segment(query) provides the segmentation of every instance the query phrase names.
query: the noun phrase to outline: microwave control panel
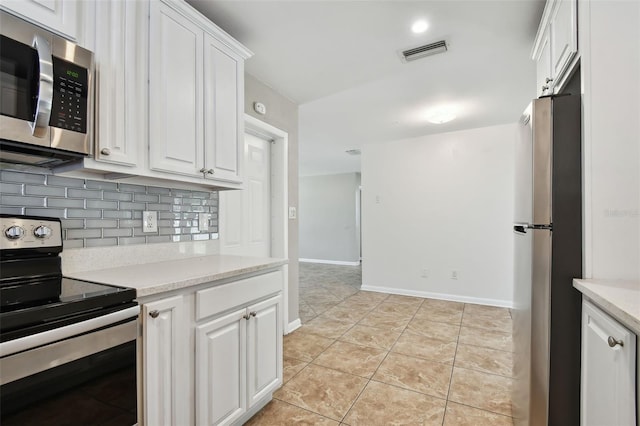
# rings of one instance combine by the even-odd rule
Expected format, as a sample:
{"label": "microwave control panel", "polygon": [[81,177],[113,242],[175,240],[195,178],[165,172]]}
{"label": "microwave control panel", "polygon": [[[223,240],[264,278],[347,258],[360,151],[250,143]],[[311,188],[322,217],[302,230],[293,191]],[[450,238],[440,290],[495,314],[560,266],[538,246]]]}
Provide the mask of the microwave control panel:
{"label": "microwave control panel", "polygon": [[50,126],[62,129],[83,133],[87,133],[88,95],[88,73],[87,69],[53,56],[54,91],[50,122]]}

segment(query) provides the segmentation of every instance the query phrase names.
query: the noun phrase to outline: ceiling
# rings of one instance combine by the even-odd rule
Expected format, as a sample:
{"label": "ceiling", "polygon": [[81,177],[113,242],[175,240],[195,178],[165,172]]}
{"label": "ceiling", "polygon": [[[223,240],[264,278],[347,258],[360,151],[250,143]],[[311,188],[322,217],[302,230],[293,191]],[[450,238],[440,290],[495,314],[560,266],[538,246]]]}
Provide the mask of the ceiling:
{"label": "ceiling", "polygon": [[[345,151],[371,143],[391,141],[431,134],[516,122],[529,101],[535,96],[535,64],[529,56],[545,0],[514,0],[380,1],[235,0],[231,1],[187,0],[193,6],[255,53],[246,63],[246,71],[299,105],[299,159],[301,176],[360,171],[360,157],[347,155]],[[401,61],[398,52],[442,39],[447,41],[448,52],[405,63]],[[432,110],[442,108],[457,116],[455,120],[444,124],[430,124],[425,118]],[[413,34],[410,28],[415,19],[425,19],[430,26],[423,34]]]}

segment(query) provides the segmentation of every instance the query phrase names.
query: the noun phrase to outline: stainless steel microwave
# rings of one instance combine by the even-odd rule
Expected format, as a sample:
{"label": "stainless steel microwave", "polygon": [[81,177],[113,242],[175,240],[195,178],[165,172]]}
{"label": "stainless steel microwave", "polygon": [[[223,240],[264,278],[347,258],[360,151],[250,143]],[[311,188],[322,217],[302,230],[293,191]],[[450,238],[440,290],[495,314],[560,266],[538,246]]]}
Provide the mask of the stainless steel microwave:
{"label": "stainless steel microwave", "polygon": [[93,53],[53,33],[24,21],[4,11],[0,12],[0,161],[50,167],[77,160],[92,154],[93,142],[92,116],[93,112]]}

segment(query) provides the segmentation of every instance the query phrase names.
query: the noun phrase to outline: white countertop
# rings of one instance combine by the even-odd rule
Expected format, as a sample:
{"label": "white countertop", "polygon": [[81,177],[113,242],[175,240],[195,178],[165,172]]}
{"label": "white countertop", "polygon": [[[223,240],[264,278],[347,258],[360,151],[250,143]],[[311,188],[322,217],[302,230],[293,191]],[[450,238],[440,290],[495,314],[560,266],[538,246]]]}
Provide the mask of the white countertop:
{"label": "white countertop", "polygon": [[107,284],[135,288],[138,298],[165,292],[187,288],[196,285],[277,267],[287,263],[285,259],[248,257],[243,256],[221,255],[207,255],[159,262],[145,263],[95,270],[81,271],[66,273],[66,277]]}
{"label": "white countertop", "polygon": [[75,249],[64,250],[62,254],[62,270],[65,277],[127,287],[136,289],[138,298],[179,289],[278,267],[287,263],[286,259],[224,255],[220,255],[218,241],[199,241],[195,242],[169,243]]}
{"label": "white countertop", "polygon": [[573,279],[573,286],[598,305],[610,314],[615,317],[635,333],[640,335],[640,281],[603,280],[599,279]]}

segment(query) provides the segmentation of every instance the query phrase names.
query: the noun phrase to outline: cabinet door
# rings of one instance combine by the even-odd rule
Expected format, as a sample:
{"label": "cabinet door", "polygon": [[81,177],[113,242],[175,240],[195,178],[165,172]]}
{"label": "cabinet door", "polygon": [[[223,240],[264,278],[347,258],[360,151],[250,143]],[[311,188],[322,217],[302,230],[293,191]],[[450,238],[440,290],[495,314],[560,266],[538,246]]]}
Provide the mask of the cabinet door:
{"label": "cabinet door", "polygon": [[247,354],[248,370],[247,374],[248,380],[248,387],[249,407],[280,386],[282,382],[282,323],[281,296],[278,296],[248,307],[250,318],[248,322],[248,343]]}
{"label": "cabinet door", "polygon": [[559,84],[561,79],[568,68],[578,49],[577,42],[577,0],[557,0],[552,11],[550,22],[551,36],[551,64],[554,83]]}
{"label": "cabinet door", "polygon": [[72,0],[2,0],[2,8],[9,10],[29,21],[53,31],[71,40],[76,40],[78,31],[78,22],[77,20],[80,15],[78,9],[80,2]]}
{"label": "cabinet door", "polygon": [[246,367],[245,363],[246,343],[246,310],[242,309],[215,320],[206,323],[196,327],[196,425],[209,425],[230,424],[242,415],[246,410]]}
{"label": "cabinet door", "polygon": [[151,1],[150,6],[149,114],[150,166],[154,170],[193,176],[203,176],[199,171],[203,166],[203,97],[202,93],[203,71],[203,31],[192,21],[166,3],[159,1]]}
{"label": "cabinet door", "polygon": [[550,89],[552,82],[551,63],[550,40],[550,34],[548,25],[540,39],[540,43],[535,57],[536,63],[536,80],[537,84],[536,93],[540,96],[550,94]]}
{"label": "cabinet door", "polygon": [[184,301],[182,295],[151,303],[142,305],[143,325],[143,378],[144,424],[151,425],[179,425],[188,424],[189,385],[188,378],[189,373],[188,350],[189,339],[187,334],[188,324],[185,315]]}
{"label": "cabinet door", "polygon": [[[636,336],[608,315],[586,300],[583,304],[582,323],[582,336],[581,421],[583,425],[635,425],[635,388]],[[611,336],[616,341],[609,342]]]}
{"label": "cabinet door", "polygon": [[146,52],[148,21],[148,3],[139,1],[113,2],[100,1],[95,3],[96,14],[95,27],[96,96],[97,108],[99,112],[96,117],[96,138],[97,146],[95,160],[127,166],[138,166],[139,144],[146,142],[147,74]]}
{"label": "cabinet door", "polygon": [[240,163],[242,159],[241,151],[244,122],[243,115],[244,92],[243,83],[243,60],[240,60],[211,35],[205,34],[204,69],[205,103],[204,107],[205,119],[205,166],[214,172],[206,175],[207,178],[240,182]]}

